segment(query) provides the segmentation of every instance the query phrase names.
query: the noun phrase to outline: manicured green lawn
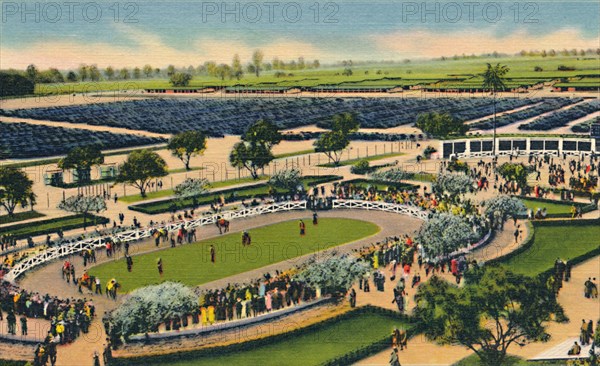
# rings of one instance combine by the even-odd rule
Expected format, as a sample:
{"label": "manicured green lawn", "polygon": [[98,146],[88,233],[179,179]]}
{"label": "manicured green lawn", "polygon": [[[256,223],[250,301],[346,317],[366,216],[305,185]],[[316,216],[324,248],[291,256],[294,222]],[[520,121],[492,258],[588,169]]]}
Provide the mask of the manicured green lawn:
{"label": "manicured green lawn", "polygon": [[[385,153],[387,154],[382,154],[370,156],[368,157],[358,158],[347,160],[341,160],[338,166],[344,166],[353,165],[359,161],[363,160],[370,161],[368,162],[373,161],[404,155],[404,153]],[[328,163],[324,164],[321,164],[318,166],[323,167],[335,167],[337,166],[333,163]]]}
{"label": "manicured green lawn", "polygon": [[[189,208],[196,206],[207,205],[213,202],[222,194],[229,202],[238,201],[243,199],[250,200],[256,197],[267,196],[270,188],[268,184],[261,179],[258,179],[255,184],[250,184],[243,187],[226,189],[222,190],[209,192],[198,196],[195,203],[192,198],[188,198],[181,202],[175,199],[168,199],[147,203],[141,203],[136,205],[130,206],[130,209],[148,214],[156,214],[170,211],[174,206],[178,209]],[[332,175],[323,175],[321,176],[306,176],[302,177],[301,182],[306,190],[313,185],[339,180],[342,176]],[[243,180],[230,180],[236,184]],[[279,190],[280,194],[283,191]]]}
{"label": "manicured green lawn", "polygon": [[275,155],[275,158],[278,159],[289,157],[297,156],[302,155],[314,153],[316,151],[313,149],[306,149],[308,150],[303,150],[292,152],[280,154]]}
{"label": "manicured green lawn", "polygon": [[[71,215],[63,217],[39,221],[34,224],[25,223],[12,225],[0,228],[0,235],[15,235],[18,239],[33,236],[56,233],[60,228],[64,231],[83,227],[84,220],[82,215]],[[86,221],[86,226],[93,229],[96,224],[100,224],[103,222],[107,222],[111,221],[101,216],[93,216],[88,214]]]}
{"label": "manicured green lawn", "polygon": [[8,215],[6,215],[0,216],[0,224],[6,224],[21,221],[37,218],[45,216],[45,215],[35,211],[25,211],[23,212],[15,213],[12,217]]}
{"label": "manicured green lawn", "polygon": [[523,198],[521,199],[527,208],[531,209],[535,212],[537,208],[542,208],[540,209],[546,208],[548,214],[570,214],[571,205],[567,203],[563,204],[564,203],[555,203],[530,199]]}
{"label": "manicured green lawn", "polygon": [[[312,226],[311,217],[304,220],[307,226],[306,236],[300,237],[297,220],[287,221],[250,230],[252,244],[248,247],[241,247],[241,234],[237,232],[191,244],[187,244],[158,252],[139,255],[133,257],[134,264],[132,273],[127,272],[125,260],[121,259],[94,267],[88,272],[92,275],[98,276],[104,281],[114,277],[123,285],[122,290],[128,292],[138,287],[168,281],[179,281],[187,285],[197,285],[287,260],[290,267],[294,267],[297,257],[350,242],[376,234],[380,230],[378,226],[372,223],[357,220],[336,218],[321,218],[318,226]],[[160,278],[155,264],[159,257],[163,259],[164,275]],[[216,264],[210,262],[210,245],[214,245],[216,252]],[[234,220],[231,225],[234,231],[236,224]],[[165,242],[161,247],[170,246]]]}
{"label": "manicured green lawn", "polygon": [[[119,200],[126,203],[133,203],[152,199],[168,197],[174,195],[173,189],[166,189],[153,192],[148,192],[145,198],[142,198],[139,194],[120,197]],[[269,178],[266,176],[262,176],[255,180],[251,177],[247,177],[238,179],[234,179],[221,181],[211,183],[210,188],[214,189],[218,188],[222,188],[230,186],[239,184],[256,182],[256,183],[267,180]]]}
{"label": "manicured green lawn", "polygon": [[334,358],[339,357],[356,349],[370,345],[390,335],[392,330],[397,327],[409,328],[400,321],[388,315],[368,314],[358,314],[350,319],[346,319],[327,325],[320,329],[308,332],[291,339],[277,340],[268,345],[260,346],[248,351],[234,352],[224,355],[200,358],[176,362],[160,363],[147,363],[148,366],[168,365],[173,366],[180,366],[213,365],[217,366],[228,365],[256,365],[267,366],[271,365],[302,366],[319,365]]}
{"label": "manicured green lawn", "polygon": [[600,246],[600,226],[597,221],[590,220],[590,225],[576,225],[544,226],[534,225],[535,235],[534,242],[530,248],[505,262],[509,269],[517,273],[533,276],[552,268],[557,257],[564,259],[574,258],[596,249]]}

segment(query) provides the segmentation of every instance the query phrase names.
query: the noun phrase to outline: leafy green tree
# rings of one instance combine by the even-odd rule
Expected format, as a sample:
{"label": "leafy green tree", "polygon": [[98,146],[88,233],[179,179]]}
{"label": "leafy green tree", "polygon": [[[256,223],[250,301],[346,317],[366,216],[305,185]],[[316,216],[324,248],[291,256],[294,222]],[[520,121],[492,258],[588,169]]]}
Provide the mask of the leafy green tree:
{"label": "leafy green tree", "polygon": [[130,79],[131,76],[129,70],[126,68],[122,68],[119,72],[119,78],[123,80],[127,80]]}
{"label": "leafy green tree", "polygon": [[258,171],[268,165],[274,158],[273,154],[269,148],[263,144],[255,143],[250,143],[242,141],[235,144],[230,154],[229,160],[232,165],[233,166],[240,169],[243,168],[248,170],[254,179],[258,179],[259,177]]}
{"label": "leafy green tree", "polygon": [[109,80],[113,80],[115,76],[115,71],[113,67],[111,66],[109,66],[105,68],[104,73],[107,79]]}
{"label": "leafy green tree", "polygon": [[278,129],[276,125],[271,122],[267,120],[261,119],[251,125],[242,137],[242,140],[251,143],[261,144],[264,145],[270,149],[271,148],[282,140],[282,136]]}
{"label": "leafy green tree", "polygon": [[251,125],[242,137],[242,141],[236,144],[230,154],[230,162],[234,167],[247,169],[255,180],[259,178],[258,171],[270,163],[275,158],[271,150],[273,146],[277,144],[281,141],[282,137],[276,125],[266,120],[259,120]]}
{"label": "leafy green tree", "polygon": [[29,205],[33,206],[35,203],[35,195],[32,190],[33,182],[24,171],[10,166],[0,167],[0,204],[7,212],[9,216],[13,217],[15,208],[19,205],[24,208]]}
{"label": "leafy green tree", "polygon": [[90,80],[93,81],[98,81],[101,79],[101,75],[97,65],[90,65],[88,69],[89,73]]}
{"label": "leafy green tree", "polygon": [[322,133],[319,137],[314,143],[315,151],[318,152],[323,152],[335,165],[339,165],[342,155],[342,151],[351,143],[347,135],[340,131],[327,131],[329,132]]}
{"label": "leafy green tree", "polygon": [[102,211],[106,210],[106,204],[104,199],[100,196],[86,196],[78,195],[69,197],[59,203],[58,208],[62,210],[79,214],[83,214],[84,219],[83,226],[85,230],[86,224],[88,214],[92,212],[98,213]]}
{"label": "leafy green tree", "polygon": [[78,73],[80,77],[80,80],[83,81],[87,80],[89,76],[89,68],[87,65],[83,64],[81,64],[78,68]]}
{"label": "leafy green tree", "polygon": [[347,134],[358,131],[360,124],[357,119],[355,114],[347,112],[337,114],[332,117],[330,125],[332,129],[330,130],[344,132],[342,133]]}
{"label": "leafy green tree", "polygon": [[98,146],[92,145],[79,147],[72,148],[67,155],[58,162],[58,167],[63,170],[71,169],[75,169],[79,183],[89,182],[91,180],[90,171],[92,166],[99,165],[104,163],[104,156]]}
{"label": "leafy green tree", "polygon": [[36,66],[32,64],[31,64],[27,66],[26,70],[26,74],[27,76],[32,82],[36,82],[38,75],[39,72]]}
{"label": "leafy green tree", "polygon": [[117,183],[127,183],[139,189],[142,197],[146,197],[146,191],[152,179],[162,177],[168,175],[167,166],[166,162],[155,152],[145,149],[130,152],[124,163],[119,166],[119,173],[116,179]]}
{"label": "leafy green tree", "polygon": [[151,65],[147,64],[143,67],[143,72],[146,78],[148,78],[152,75],[153,71],[153,69]]}
{"label": "leafy green tree", "polygon": [[191,81],[192,77],[193,76],[188,73],[178,73],[171,74],[170,79],[169,81],[173,87],[183,87],[188,86],[190,81]]}
{"label": "leafy green tree", "polygon": [[167,76],[169,77],[173,76],[176,72],[176,69],[174,65],[168,65],[167,69],[166,70]]}
{"label": "leafy green tree", "polygon": [[187,131],[174,135],[170,140],[167,147],[172,153],[173,155],[177,157],[184,163],[186,170],[190,170],[189,166],[191,157],[195,156],[202,155],[206,148],[207,137],[202,131]]}
{"label": "leafy green tree", "polygon": [[252,64],[254,67],[254,71],[256,75],[256,77],[259,77],[263,62],[264,56],[263,52],[260,50],[255,50],[252,56]]}
{"label": "leafy green tree", "polygon": [[232,69],[229,65],[225,64],[221,64],[216,67],[215,72],[215,76],[219,77],[223,82],[226,78],[231,78],[232,74]]}
{"label": "leafy green tree", "polygon": [[443,344],[460,344],[474,351],[484,365],[495,366],[504,364],[508,348],[513,344],[523,345],[527,342],[547,341],[550,337],[546,330],[546,325],[555,316],[558,321],[566,321],[562,308],[540,279],[515,274],[501,267],[487,266],[478,269],[469,270],[465,276],[466,285],[462,287],[455,286],[436,276],[420,286],[415,296],[416,304],[414,315],[423,326],[425,337]]}
{"label": "leafy green tree", "polygon": [[28,95],[33,94],[35,86],[34,82],[25,76],[20,73],[13,71],[0,71],[0,85],[2,86],[0,89],[0,96],[4,97],[5,96]]}
{"label": "leafy green tree", "polygon": [[318,139],[314,143],[315,151],[324,153],[328,156],[329,160],[334,162],[335,165],[339,165],[343,151],[350,143],[349,134],[358,130],[360,126],[355,114],[346,112],[334,115],[329,123],[331,130],[320,135]]}
{"label": "leafy green tree", "polygon": [[498,174],[508,181],[517,183],[520,188],[523,188],[527,186],[527,178],[529,173],[527,167],[521,163],[512,163],[506,162],[501,165],[498,169]]}
{"label": "leafy green tree", "polygon": [[238,54],[235,54],[233,58],[231,67],[232,71],[232,76],[239,80],[243,77],[244,71],[243,73],[243,68]]}
{"label": "leafy green tree", "polygon": [[508,73],[510,69],[505,65],[501,65],[498,63],[494,66],[487,62],[487,67],[484,73],[482,74],[483,78],[483,89],[491,92],[493,96],[493,149],[492,149],[494,156],[496,153],[496,97],[498,91],[502,91],[506,89],[506,85],[504,82],[504,76]]}
{"label": "leafy green tree", "polygon": [[142,72],[140,68],[139,67],[135,67],[133,73],[134,80],[135,79],[140,79],[141,77],[141,72]]}
{"label": "leafy green tree", "polygon": [[429,113],[420,114],[417,118],[415,126],[427,134],[438,137],[457,136],[463,135],[468,131],[469,127],[462,121],[455,118],[448,113],[427,112]]}
{"label": "leafy green tree", "polygon": [[69,71],[67,74],[67,78],[66,76],[67,81],[72,82],[76,82],[78,78],[76,73],[73,71]]}

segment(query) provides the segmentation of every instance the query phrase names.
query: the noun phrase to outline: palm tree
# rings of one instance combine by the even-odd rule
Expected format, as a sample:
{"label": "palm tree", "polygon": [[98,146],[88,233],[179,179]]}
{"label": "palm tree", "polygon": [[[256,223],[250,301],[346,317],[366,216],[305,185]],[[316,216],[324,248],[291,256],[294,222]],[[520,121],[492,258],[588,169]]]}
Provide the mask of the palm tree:
{"label": "palm tree", "polygon": [[484,90],[490,90],[493,96],[493,155],[496,156],[496,95],[498,90],[503,90],[507,88],[504,82],[504,76],[510,69],[505,65],[501,65],[498,63],[494,66],[487,62],[487,67],[486,71],[482,75],[484,80],[483,85]]}

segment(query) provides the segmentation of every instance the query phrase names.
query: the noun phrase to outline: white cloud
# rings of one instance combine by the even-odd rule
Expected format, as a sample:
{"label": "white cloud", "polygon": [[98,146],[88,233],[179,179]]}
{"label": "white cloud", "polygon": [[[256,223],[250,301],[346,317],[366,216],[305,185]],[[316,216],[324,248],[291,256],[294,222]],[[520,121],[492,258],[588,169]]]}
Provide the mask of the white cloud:
{"label": "white cloud", "polygon": [[568,29],[560,29],[542,36],[529,35],[525,30],[518,30],[504,37],[498,37],[493,34],[493,30],[451,32],[441,34],[421,29],[408,32],[398,32],[390,34],[371,36],[367,38],[374,42],[381,53],[397,59],[403,57],[438,57],[443,55],[448,56],[464,54],[476,54],[489,53],[495,51],[512,54],[522,50],[563,49],[580,49],[597,48],[600,42],[600,38],[584,38],[578,30]]}
{"label": "white cloud", "polygon": [[15,48],[1,47],[0,52],[0,69],[11,68],[24,69],[27,65],[32,63],[41,68],[55,67],[61,69],[74,68],[83,63],[90,64],[96,64],[100,67],[111,65],[115,67],[125,67],[142,66],[146,64],[161,67],[171,64],[178,66],[198,65],[206,61],[211,60],[221,63],[230,63],[234,54],[238,53],[243,63],[250,61],[252,53],[256,48],[260,48],[264,53],[267,61],[276,56],[283,60],[295,59],[302,56],[308,61],[329,54],[308,43],[281,38],[272,40],[257,47],[253,47],[240,39],[206,37],[197,40],[188,45],[189,49],[183,50],[172,47],[162,40],[158,35],[142,31],[136,28],[116,23],[116,30],[137,44],[133,47],[115,44],[68,41],[41,42],[25,48]]}

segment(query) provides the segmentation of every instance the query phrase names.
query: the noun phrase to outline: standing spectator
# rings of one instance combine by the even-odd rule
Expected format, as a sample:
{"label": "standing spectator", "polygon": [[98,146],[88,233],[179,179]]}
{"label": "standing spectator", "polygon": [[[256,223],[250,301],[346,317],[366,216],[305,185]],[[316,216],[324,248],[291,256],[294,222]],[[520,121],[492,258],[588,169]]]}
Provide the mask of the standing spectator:
{"label": "standing spectator", "polygon": [[16,334],[16,317],[14,313],[14,312],[9,310],[9,312],[7,316],[8,328],[8,333],[14,335]]}
{"label": "standing spectator", "polygon": [[22,315],[20,318],[21,330],[21,334],[22,336],[26,336],[28,333],[27,319],[25,315]]}

